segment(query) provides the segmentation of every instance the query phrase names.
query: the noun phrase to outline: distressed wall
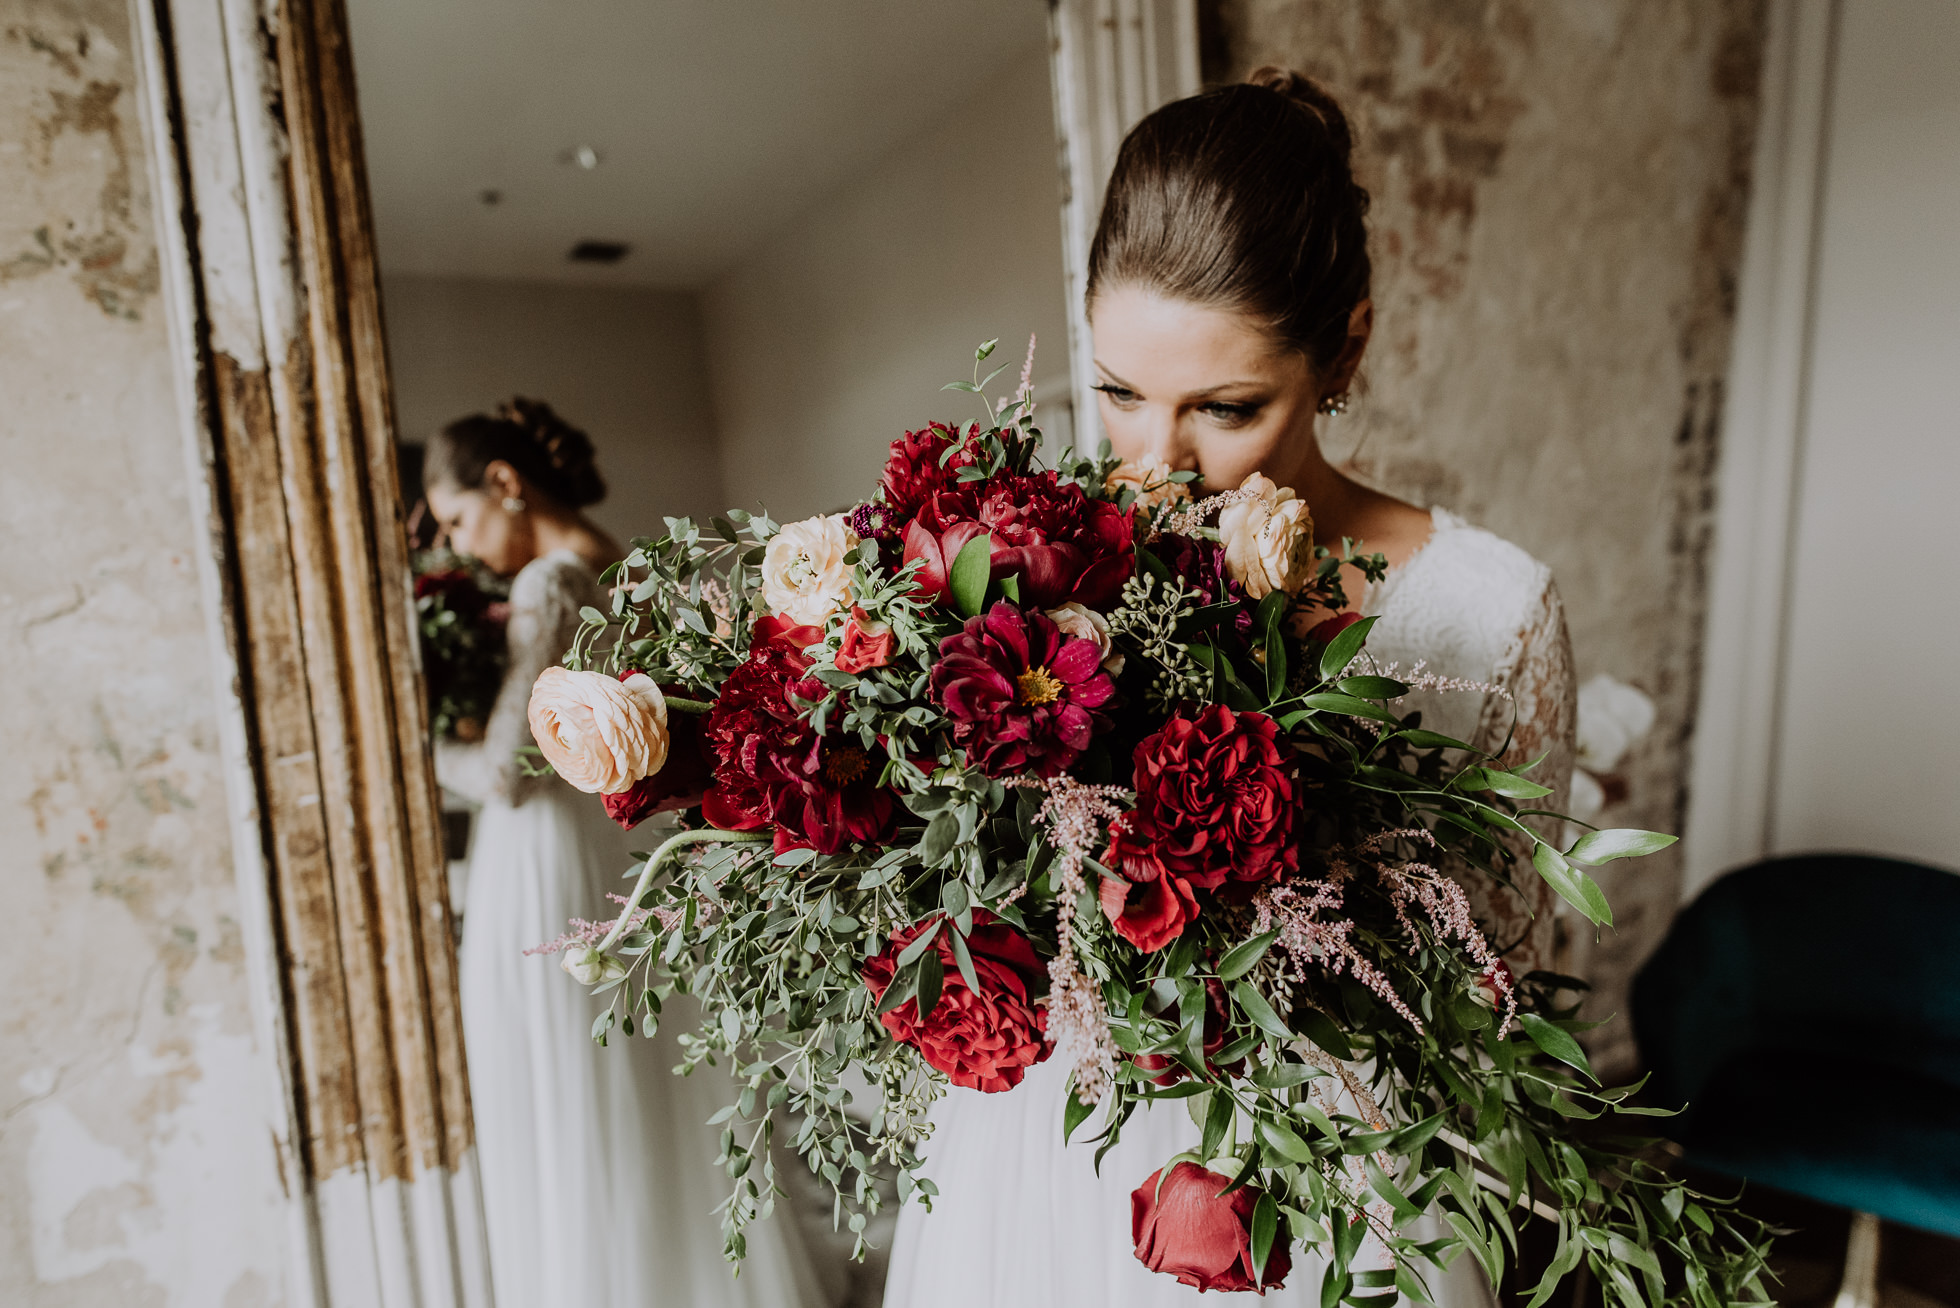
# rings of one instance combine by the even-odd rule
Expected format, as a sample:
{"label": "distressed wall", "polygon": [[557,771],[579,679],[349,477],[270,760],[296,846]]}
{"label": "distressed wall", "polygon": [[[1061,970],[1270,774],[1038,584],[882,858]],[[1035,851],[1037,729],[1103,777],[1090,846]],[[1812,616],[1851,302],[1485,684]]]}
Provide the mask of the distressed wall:
{"label": "distressed wall", "polygon": [[[1329,424],[1328,452],[1382,487],[1422,504],[1441,503],[1517,542],[1553,566],[1567,604],[1581,681],[1602,671],[1638,685],[1658,702],[1658,726],[1623,765],[1602,823],[1682,830],[1713,505],[1713,476],[1754,126],[1763,19],[1760,0],[1379,0],[1206,0],[1206,80],[1236,79],[1264,62],[1293,66],[1323,81],[1346,106],[1358,129],[1360,170],[1374,195],[1377,330],[1352,415]],[[1578,958],[1599,985],[1592,1014],[1624,1013],[1626,981],[1663,932],[1678,897],[1680,865],[1669,853],[1602,875],[1619,925]],[[1633,1055],[1624,1019],[1597,1034],[1602,1059],[1623,1065]]]}
{"label": "distressed wall", "polygon": [[8,692],[0,702],[0,919],[7,927],[0,972],[0,1302],[25,1307],[96,1304],[250,1307],[284,1302],[285,1208],[270,1127],[274,1075],[251,1016],[190,487],[165,323],[127,7],[119,0],[0,0],[0,396],[0,668]]}

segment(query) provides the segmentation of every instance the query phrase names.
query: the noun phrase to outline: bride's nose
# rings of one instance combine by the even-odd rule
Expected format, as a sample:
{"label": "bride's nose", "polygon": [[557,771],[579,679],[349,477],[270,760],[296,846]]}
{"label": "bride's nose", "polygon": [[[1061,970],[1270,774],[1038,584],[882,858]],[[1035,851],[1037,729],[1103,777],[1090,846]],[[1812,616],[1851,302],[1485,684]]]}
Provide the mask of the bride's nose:
{"label": "bride's nose", "polygon": [[1177,412],[1170,406],[1152,406],[1147,413],[1144,450],[1145,455],[1166,465],[1173,471],[1195,471],[1198,465],[1196,448]]}

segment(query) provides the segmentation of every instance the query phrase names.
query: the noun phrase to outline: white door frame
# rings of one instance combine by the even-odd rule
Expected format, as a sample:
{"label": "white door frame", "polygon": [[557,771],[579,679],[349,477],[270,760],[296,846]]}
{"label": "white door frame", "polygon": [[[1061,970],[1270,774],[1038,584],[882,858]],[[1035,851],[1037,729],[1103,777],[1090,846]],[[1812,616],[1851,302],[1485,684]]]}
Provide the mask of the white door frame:
{"label": "white door frame", "polygon": [[1839,0],[1772,0],[1732,361],[1723,418],[1716,535],[1690,777],[1683,898],[1691,898],[1722,873],[1770,854],[1791,563],[1813,338],[1820,216],[1829,146],[1828,131]]}
{"label": "white door frame", "polygon": [[1196,93],[1201,85],[1196,0],[1050,0],[1051,76],[1062,188],[1063,250],[1068,300],[1069,354],[1073,396],[1074,441],[1077,451],[1093,455],[1102,438],[1094,392],[1095,375],[1086,308],[1087,260],[1105,189],[1121,140],[1138,120],[1164,103]]}

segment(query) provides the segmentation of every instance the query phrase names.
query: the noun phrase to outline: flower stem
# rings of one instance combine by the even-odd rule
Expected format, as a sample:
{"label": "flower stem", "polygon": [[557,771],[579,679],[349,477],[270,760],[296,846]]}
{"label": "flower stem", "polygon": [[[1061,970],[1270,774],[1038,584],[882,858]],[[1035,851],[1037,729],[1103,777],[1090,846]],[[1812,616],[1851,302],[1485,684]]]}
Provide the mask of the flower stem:
{"label": "flower stem", "polygon": [[706,828],[679,832],[664,842],[648,859],[616,922],[597,947],[600,953],[607,953],[625,932],[634,910],[656,872],[661,869],[676,851],[693,845],[713,843],[756,843],[773,840],[773,830],[751,831],[727,831],[715,828]]}
{"label": "flower stem", "polygon": [[714,707],[713,702],[669,695],[665,695],[663,700],[669,710],[691,715],[704,715]]}

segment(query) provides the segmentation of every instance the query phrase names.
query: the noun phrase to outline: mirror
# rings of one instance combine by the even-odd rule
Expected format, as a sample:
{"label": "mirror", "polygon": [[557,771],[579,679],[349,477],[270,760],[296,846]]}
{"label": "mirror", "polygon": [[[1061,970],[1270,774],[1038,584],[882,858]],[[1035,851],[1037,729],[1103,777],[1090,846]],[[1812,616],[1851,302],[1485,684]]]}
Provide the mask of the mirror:
{"label": "mirror", "polygon": [[[539,560],[560,546],[590,569],[670,517],[762,508],[786,522],[861,499],[894,438],[931,420],[972,418],[974,399],[939,388],[968,374],[976,344],[994,337],[1011,366],[1035,336],[1034,393],[1051,440],[1071,439],[1061,204],[1045,6],[1038,0],[980,6],[946,0],[462,4],[461,0],[349,0],[406,499],[416,496],[425,444],[452,423],[521,396],[549,405],[560,454],[565,426],[584,434],[608,493],[594,504],[566,504],[534,475],[521,488],[468,484],[414,520],[420,547],[500,540],[482,561],[425,555],[417,594],[450,818],[452,901],[461,933],[463,1005],[491,1261],[501,1302],[587,1301],[569,1287],[587,1284],[609,1302],[642,1302],[645,1275],[698,1279],[688,1302],[711,1305],[731,1293],[713,1210],[728,1193],[704,1119],[729,1098],[701,1073],[668,1077],[682,1051],[660,1036],[599,1050],[589,1040],[591,1000],[534,949],[565,930],[565,918],[606,919],[638,838],[607,827],[597,802],[553,778],[521,778],[510,764],[540,643],[577,588],[543,583]],[[851,1262],[852,1233],[831,1231],[826,1194],[783,1150],[787,1204],[753,1236],[742,1280],[761,1302],[822,1305],[878,1303],[882,1264]],[[888,1249],[891,1207],[872,1243]]]}

